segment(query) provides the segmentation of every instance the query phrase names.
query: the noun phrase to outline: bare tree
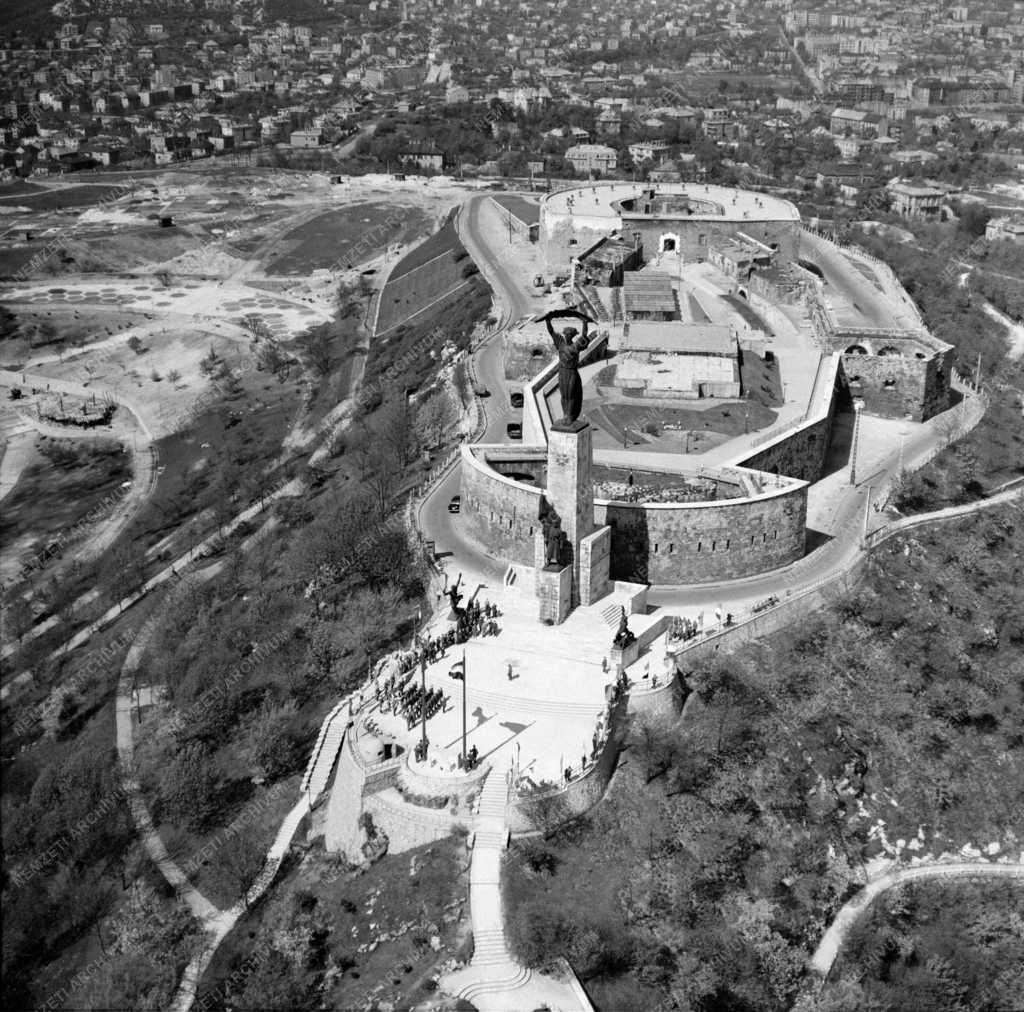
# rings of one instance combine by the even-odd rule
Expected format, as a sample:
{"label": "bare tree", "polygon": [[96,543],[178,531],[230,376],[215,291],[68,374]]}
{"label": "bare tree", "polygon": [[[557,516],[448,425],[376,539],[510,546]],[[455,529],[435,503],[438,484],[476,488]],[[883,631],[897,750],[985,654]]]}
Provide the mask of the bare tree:
{"label": "bare tree", "polygon": [[428,447],[433,447],[440,443],[445,432],[454,422],[455,415],[449,398],[446,392],[442,390],[430,397],[419,409],[416,414],[416,422],[419,429],[424,435]]}
{"label": "bare tree", "polygon": [[389,402],[382,413],[379,429],[381,439],[392,452],[399,468],[404,467],[415,455],[418,442],[414,416],[404,395]]}
{"label": "bare tree", "polygon": [[333,336],[329,331],[327,324],[309,331],[304,340],[304,345],[310,364],[319,376],[325,376],[330,373],[332,364],[332,346]]}

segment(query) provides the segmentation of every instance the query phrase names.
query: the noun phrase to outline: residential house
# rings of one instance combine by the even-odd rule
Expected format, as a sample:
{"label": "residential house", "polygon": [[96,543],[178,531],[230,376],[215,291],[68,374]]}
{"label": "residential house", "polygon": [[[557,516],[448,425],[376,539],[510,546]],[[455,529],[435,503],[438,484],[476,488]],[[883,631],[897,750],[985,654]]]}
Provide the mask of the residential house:
{"label": "residential house", "polygon": [[649,140],[633,143],[627,148],[633,161],[638,163],[663,158],[669,147],[668,142],[663,140]]}
{"label": "residential house", "polygon": [[849,136],[863,137],[876,128],[877,118],[872,119],[871,114],[859,109],[850,109],[838,107],[832,113],[830,119],[830,132],[836,136]]}
{"label": "residential house", "polygon": [[1024,216],[1006,216],[992,219],[986,224],[985,240],[994,241],[1004,240],[1024,245]]}
{"label": "residential house", "polygon": [[408,148],[399,152],[399,158],[403,165],[414,165],[423,170],[434,171],[441,171],[443,167],[443,153],[429,142],[411,144]]}
{"label": "residential house", "polygon": [[596,121],[596,127],[598,135],[607,136],[618,136],[621,131],[621,114],[618,108],[610,108],[601,114]]}
{"label": "residential house", "polygon": [[892,197],[892,210],[898,214],[906,216],[925,216],[939,213],[946,192],[936,187],[897,180],[885,187]]}
{"label": "residential house", "polygon": [[579,144],[569,147],[565,153],[565,159],[571,163],[577,172],[605,172],[614,170],[617,166],[617,153],[615,149],[604,145],[596,144]]}
{"label": "residential house", "polygon": [[717,142],[732,139],[736,131],[736,125],[732,120],[731,111],[727,108],[709,108],[704,111],[704,118],[702,124],[702,131],[707,138]]}
{"label": "residential house", "polygon": [[289,142],[291,147],[296,149],[301,148],[316,148],[322,146],[324,141],[322,131],[318,128],[302,129],[292,131],[289,136]]}

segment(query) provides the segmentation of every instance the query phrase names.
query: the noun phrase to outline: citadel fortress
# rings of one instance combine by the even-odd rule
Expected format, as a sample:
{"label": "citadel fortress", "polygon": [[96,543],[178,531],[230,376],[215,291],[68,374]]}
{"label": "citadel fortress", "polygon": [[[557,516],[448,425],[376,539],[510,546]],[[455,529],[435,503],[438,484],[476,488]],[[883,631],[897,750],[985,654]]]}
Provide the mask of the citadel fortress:
{"label": "citadel fortress", "polygon": [[[860,279],[849,262],[844,277],[828,278],[837,272],[836,258],[818,255],[830,245],[803,229],[795,206],[770,196],[713,186],[646,186],[617,183],[581,187],[548,195],[540,203],[539,244],[550,275],[569,274],[575,298],[600,321],[601,336],[588,348],[584,375],[592,385],[608,355],[615,355],[639,404],[743,397],[737,363],[744,355],[775,362],[800,412],[770,431],[733,437],[702,454],[597,449],[594,462],[640,476],[636,481],[671,478],[679,497],[635,502],[593,492],[589,452],[580,451],[579,495],[593,504],[588,528],[606,533],[579,546],[578,554],[597,551],[611,559],[606,579],[680,585],[736,579],[782,567],[804,555],[808,486],[825,475],[838,405],[852,402],[868,414],[924,421],[948,407],[952,348],[930,336],[916,317],[904,323],[905,302],[890,310],[884,288],[895,284],[880,264],[866,264]],[[560,514],[577,510],[558,492],[564,451],[552,445],[552,407],[557,368],[554,362],[524,386],[523,446],[477,445],[463,447],[462,498],[469,533],[510,565],[534,566],[539,502],[546,488]],[[715,292],[743,300],[771,327],[771,333],[749,324]],[[582,577],[580,600],[599,600],[605,585]],[[696,302],[697,312],[717,319],[695,323],[687,307]],[[875,315],[862,312],[870,299]]]}
{"label": "citadel fortress", "polygon": [[[578,310],[594,323],[569,375],[582,403],[565,417],[567,374],[538,312],[506,324],[503,347],[492,341],[476,354],[502,360],[486,442],[463,443],[454,468],[410,506],[409,525],[437,570],[437,609],[414,643],[377,663],[365,687],[340,702],[325,722],[302,785],[312,798],[328,792],[322,816],[326,847],[357,861],[442,838],[461,825],[474,835],[470,895],[475,949],[471,965],[445,978],[443,987],[485,1009],[590,1006],[571,982],[533,976],[513,961],[504,942],[500,890],[501,855],[511,835],[533,833],[598,804],[615,770],[629,716],[675,715],[686,698],[686,673],[698,657],[775,629],[821,601],[805,596],[849,573],[880,517],[884,485],[937,447],[935,423],[974,424],[976,395],[952,370],[952,348],[928,334],[913,304],[885,265],[804,228],[793,204],[766,195],[713,186],[598,183],[547,194],[535,206],[518,197],[515,246],[510,212],[507,243],[499,198],[477,198],[476,210],[460,218],[460,234],[503,303]],[[453,585],[476,614],[498,615],[494,629],[448,646],[467,618]],[[526,360],[530,377],[520,384],[507,379],[511,364]],[[495,440],[511,403],[516,410],[504,441]],[[490,203],[497,208],[489,235],[480,224]]]}

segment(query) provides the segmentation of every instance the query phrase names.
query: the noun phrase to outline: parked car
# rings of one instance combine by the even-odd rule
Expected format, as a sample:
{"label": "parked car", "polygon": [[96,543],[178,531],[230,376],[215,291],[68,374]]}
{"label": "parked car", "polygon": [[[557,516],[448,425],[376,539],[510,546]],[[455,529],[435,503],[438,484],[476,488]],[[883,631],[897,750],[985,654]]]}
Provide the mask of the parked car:
{"label": "parked car", "polygon": [[520,390],[512,393],[510,397],[511,407],[514,408],[522,408],[524,405],[524,395]]}
{"label": "parked car", "polygon": [[522,440],[522,425],[518,423],[509,423],[506,427],[506,433],[509,438],[515,440]]}
{"label": "parked car", "polygon": [[476,396],[483,398],[490,396],[490,392],[488,388],[478,381],[473,381],[472,388]]}
{"label": "parked car", "polygon": [[451,499],[448,505],[448,512],[452,514],[459,514],[461,511],[461,495],[454,495]]}

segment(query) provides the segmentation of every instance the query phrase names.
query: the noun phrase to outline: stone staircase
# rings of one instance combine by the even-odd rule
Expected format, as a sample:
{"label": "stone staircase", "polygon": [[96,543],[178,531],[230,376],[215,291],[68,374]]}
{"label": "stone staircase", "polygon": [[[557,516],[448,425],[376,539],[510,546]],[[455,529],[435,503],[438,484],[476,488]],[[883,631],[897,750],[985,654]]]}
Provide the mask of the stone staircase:
{"label": "stone staircase", "polygon": [[530,982],[531,971],[516,964],[505,943],[500,885],[501,860],[508,843],[507,814],[508,786],[501,772],[491,769],[480,794],[475,824],[473,852],[470,870],[470,901],[475,953],[469,967],[460,973],[456,995],[475,1004],[481,996],[494,996],[488,1007],[514,1008],[522,1003],[505,996]]}
{"label": "stone staircase", "polygon": [[349,700],[345,699],[331,710],[323,722],[317,741],[300,784],[300,790],[314,800],[325,790],[344,738],[348,720]]}
{"label": "stone staircase", "polygon": [[475,689],[471,685],[466,695],[469,707],[481,706],[499,711],[503,714],[523,714],[553,716],[594,716],[601,707],[600,700],[590,700],[579,702],[564,700],[547,700],[540,698],[531,698]]}
{"label": "stone staircase", "polygon": [[601,619],[612,631],[617,632],[621,615],[621,603],[617,601],[613,601],[601,609]]}
{"label": "stone staircase", "polygon": [[[480,793],[477,814],[477,838],[479,842],[481,832],[487,834],[497,830],[501,831],[507,837],[504,827],[507,812],[508,798],[508,786],[504,779],[496,770],[492,769],[488,776]],[[503,839],[501,846],[503,850],[507,844],[507,839]]]}
{"label": "stone staircase", "polygon": [[576,284],[575,293],[578,299],[599,323],[606,323],[610,321],[609,313],[605,307],[594,285],[582,285]]}

